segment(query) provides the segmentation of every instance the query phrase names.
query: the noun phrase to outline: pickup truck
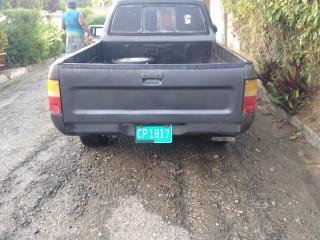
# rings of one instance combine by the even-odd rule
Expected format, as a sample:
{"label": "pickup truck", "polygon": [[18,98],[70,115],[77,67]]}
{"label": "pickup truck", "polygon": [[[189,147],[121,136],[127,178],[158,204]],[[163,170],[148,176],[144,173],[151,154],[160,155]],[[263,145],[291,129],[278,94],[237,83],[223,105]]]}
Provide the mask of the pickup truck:
{"label": "pickup truck", "polygon": [[119,0],[114,5],[104,24],[103,34],[100,41],[71,54],[58,59],[52,64],[48,77],[48,95],[52,122],[62,134],[80,136],[81,143],[90,147],[97,147],[106,144],[109,135],[121,135],[134,136],[137,143],[171,143],[173,135],[184,135],[205,134],[211,137],[213,141],[228,141],[245,132],[251,125],[254,119],[257,90],[256,72],[251,62],[217,43],[215,38],[217,29],[213,24],[205,4],[198,0],[157,0],[153,1],[141,0]]}

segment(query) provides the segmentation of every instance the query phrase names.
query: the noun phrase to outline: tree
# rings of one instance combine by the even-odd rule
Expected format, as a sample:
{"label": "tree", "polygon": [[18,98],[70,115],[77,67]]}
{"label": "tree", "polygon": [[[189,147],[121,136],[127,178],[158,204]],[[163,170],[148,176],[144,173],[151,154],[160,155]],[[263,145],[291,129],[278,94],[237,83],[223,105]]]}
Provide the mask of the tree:
{"label": "tree", "polygon": [[104,7],[111,4],[112,2],[112,0],[91,0],[91,3],[93,7]]}
{"label": "tree", "polygon": [[44,9],[44,6],[45,4],[43,0],[20,0],[21,2],[22,8],[33,9]]}
{"label": "tree", "polygon": [[49,11],[50,12],[54,12],[60,9],[60,1],[58,0],[46,0],[45,10]]}
{"label": "tree", "polygon": [[0,0],[0,9],[4,10],[6,9],[17,8],[36,9],[43,9],[45,4],[43,0]]}

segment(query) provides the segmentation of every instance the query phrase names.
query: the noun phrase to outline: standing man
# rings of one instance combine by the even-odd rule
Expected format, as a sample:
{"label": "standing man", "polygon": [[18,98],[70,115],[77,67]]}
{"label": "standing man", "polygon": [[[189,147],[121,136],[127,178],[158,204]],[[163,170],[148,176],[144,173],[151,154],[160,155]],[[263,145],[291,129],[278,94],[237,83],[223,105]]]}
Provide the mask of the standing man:
{"label": "standing man", "polygon": [[92,39],[92,37],[91,33],[80,12],[76,10],[76,1],[72,0],[68,2],[68,9],[64,14],[63,12],[62,21],[62,27],[66,32],[66,52],[67,54],[72,53],[88,45],[88,42],[85,36],[85,31],[88,35],[89,41],[90,43]]}

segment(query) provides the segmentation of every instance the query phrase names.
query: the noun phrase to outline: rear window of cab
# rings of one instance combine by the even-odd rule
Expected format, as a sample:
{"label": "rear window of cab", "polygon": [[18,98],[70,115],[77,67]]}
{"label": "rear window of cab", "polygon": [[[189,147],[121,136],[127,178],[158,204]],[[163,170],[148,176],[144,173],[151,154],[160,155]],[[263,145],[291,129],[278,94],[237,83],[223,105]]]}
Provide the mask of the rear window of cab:
{"label": "rear window of cab", "polygon": [[110,33],[117,34],[124,34],[128,33],[133,34],[146,33],[150,34],[173,33],[203,33],[207,32],[207,29],[202,12],[200,7],[196,5],[155,6],[150,6],[132,5],[130,6],[119,6],[116,10],[113,20],[111,24]]}

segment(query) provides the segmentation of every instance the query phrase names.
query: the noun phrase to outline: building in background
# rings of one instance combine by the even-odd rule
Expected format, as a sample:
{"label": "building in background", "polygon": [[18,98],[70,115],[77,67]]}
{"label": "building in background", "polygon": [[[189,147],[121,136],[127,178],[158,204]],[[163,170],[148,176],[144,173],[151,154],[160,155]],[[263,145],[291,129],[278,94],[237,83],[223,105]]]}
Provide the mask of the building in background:
{"label": "building in background", "polygon": [[63,13],[62,11],[50,12],[46,11],[42,11],[42,16],[44,17],[53,24],[58,25],[56,26],[61,27],[62,19],[62,13]]}

